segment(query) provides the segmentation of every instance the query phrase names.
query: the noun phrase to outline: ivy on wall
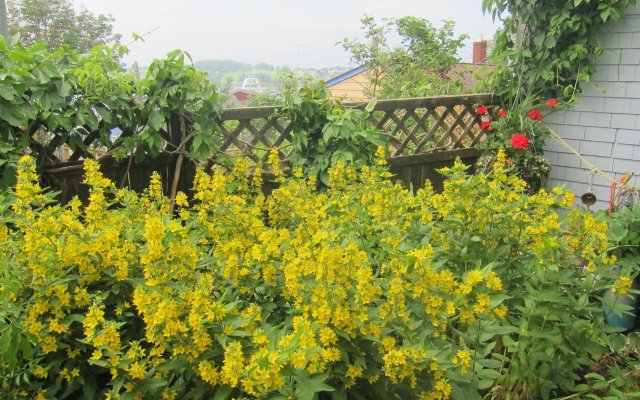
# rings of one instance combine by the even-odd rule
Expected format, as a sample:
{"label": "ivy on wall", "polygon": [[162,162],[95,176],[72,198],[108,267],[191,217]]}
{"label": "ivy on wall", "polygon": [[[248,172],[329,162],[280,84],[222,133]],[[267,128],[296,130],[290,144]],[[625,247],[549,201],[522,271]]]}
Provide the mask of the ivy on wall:
{"label": "ivy on wall", "polygon": [[603,50],[597,36],[608,23],[620,19],[627,7],[636,4],[636,0],[577,0],[559,1],[537,0],[483,0],[483,11],[504,22],[504,27],[497,33],[492,61],[497,67],[491,78],[491,82],[496,94],[501,96],[508,102],[517,103],[531,97],[562,97],[571,101],[579,91],[580,83],[587,82],[595,71],[594,60]]}

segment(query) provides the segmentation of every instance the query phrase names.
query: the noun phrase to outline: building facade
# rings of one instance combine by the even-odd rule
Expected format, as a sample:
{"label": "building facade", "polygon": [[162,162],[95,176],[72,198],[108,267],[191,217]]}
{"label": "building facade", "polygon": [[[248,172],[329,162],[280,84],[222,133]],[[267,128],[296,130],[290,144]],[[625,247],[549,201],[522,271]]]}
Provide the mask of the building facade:
{"label": "building facade", "polygon": [[[570,108],[550,114],[546,119],[547,124],[574,149],[580,153],[585,159],[611,178],[618,179],[628,172],[635,173],[629,184],[640,185],[640,135],[640,4],[630,7],[620,20],[610,23],[600,35],[600,40],[605,52],[595,60],[597,71],[588,83],[582,84],[582,91],[576,104]],[[580,196],[590,190],[591,180],[590,166],[582,161],[565,146],[549,138],[545,154],[552,163],[550,186],[562,184],[572,189],[577,194],[577,205]],[[603,209],[608,206],[611,181],[597,174],[593,179],[593,192],[598,200],[593,209]]]}

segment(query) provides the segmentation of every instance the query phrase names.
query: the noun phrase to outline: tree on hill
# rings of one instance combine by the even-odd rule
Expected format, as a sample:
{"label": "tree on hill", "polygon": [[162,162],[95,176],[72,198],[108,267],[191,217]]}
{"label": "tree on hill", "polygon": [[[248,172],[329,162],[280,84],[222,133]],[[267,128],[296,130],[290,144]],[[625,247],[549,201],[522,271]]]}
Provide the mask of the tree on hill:
{"label": "tree on hill", "polygon": [[29,45],[41,40],[47,43],[49,51],[53,51],[64,44],[81,53],[86,53],[95,46],[116,42],[120,41],[120,35],[113,32],[113,17],[101,14],[95,15],[83,7],[78,12],[74,8],[71,0],[8,0],[7,5],[7,11],[9,31],[11,35],[20,34],[22,43]]}
{"label": "tree on hill", "polygon": [[[456,54],[468,35],[455,36],[454,31],[454,22],[445,20],[442,27],[436,28],[427,20],[413,16],[385,19],[379,24],[372,16],[364,15],[361,20],[365,41],[345,38],[340,44],[351,55],[352,61],[369,67],[371,86],[369,95],[380,97],[406,97],[443,94],[449,94],[462,88],[460,82],[450,79],[448,75],[452,68],[459,60]],[[398,36],[400,40],[400,45],[392,45],[390,38]]]}

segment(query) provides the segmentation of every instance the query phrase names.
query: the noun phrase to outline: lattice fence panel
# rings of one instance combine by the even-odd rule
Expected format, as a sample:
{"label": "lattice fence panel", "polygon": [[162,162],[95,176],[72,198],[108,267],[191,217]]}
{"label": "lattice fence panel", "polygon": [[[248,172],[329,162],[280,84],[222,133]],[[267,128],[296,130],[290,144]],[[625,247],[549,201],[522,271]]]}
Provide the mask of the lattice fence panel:
{"label": "lattice fence panel", "polygon": [[[482,140],[484,134],[477,129],[480,121],[474,110],[478,104],[494,105],[493,95],[488,94],[464,96],[446,96],[425,98],[382,100],[377,103],[370,117],[370,123],[376,128],[389,140],[391,147],[391,156],[400,156],[420,154],[438,151],[473,147]],[[286,160],[292,151],[291,122],[285,119],[276,107],[257,107],[255,108],[225,110],[222,115],[223,137],[223,145],[220,150],[230,155],[245,155],[255,162],[265,161],[269,149],[275,146],[281,150],[281,159]],[[362,103],[352,103],[345,106],[362,108],[366,105]]]}
{"label": "lattice fence panel", "polygon": [[[490,93],[479,95],[447,96],[403,99],[381,100],[377,102],[370,116],[370,122],[388,139],[391,146],[391,156],[405,156],[447,150],[473,147],[482,140],[483,135],[478,128],[479,119],[474,112],[478,104],[493,105],[496,101]],[[218,138],[220,151],[231,157],[245,156],[255,164],[264,164],[271,148],[276,147],[280,150],[281,159],[287,162],[293,149],[291,123],[277,106],[225,109],[215,122],[221,127]],[[86,134],[77,136],[73,131],[63,139],[59,137],[52,139],[38,132],[29,133],[42,140],[34,141],[34,153],[44,155],[50,165],[90,158],[101,158],[110,148],[103,142],[106,126],[100,126],[98,130],[92,131],[85,127],[79,127]],[[166,143],[167,154],[176,149],[179,126],[172,122],[172,126],[165,126],[161,134]],[[363,108],[366,103],[347,103],[346,107]],[[122,132],[122,137],[131,136],[138,133]],[[75,135],[77,139],[70,140]],[[75,141],[77,145],[70,146]]]}

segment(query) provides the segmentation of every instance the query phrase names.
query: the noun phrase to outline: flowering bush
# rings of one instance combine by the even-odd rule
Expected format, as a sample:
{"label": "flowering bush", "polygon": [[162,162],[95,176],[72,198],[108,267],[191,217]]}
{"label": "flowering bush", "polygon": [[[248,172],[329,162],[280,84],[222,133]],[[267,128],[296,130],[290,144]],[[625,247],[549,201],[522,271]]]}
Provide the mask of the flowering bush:
{"label": "flowering bush", "polygon": [[[509,112],[502,109],[492,109],[484,105],[477,107],[476,112],[482,119],[477,128],[486,134],[486,140],[478,146],[488,151],[481,163],[482,168],[490,166],[498,149],[503,149],[511,161],[512,171],[527,183],[527,188],[531,194],[543,187],[550,173],[550,164],[543,156],[544,141],[548,135],[548,131],[541,123],[544,119],[544,114],[537,108],[523,108],[529,111],[523,112],[517,108]],[[555,99],[550,99],[544,104],[548,107],[555,107],[559,102]]]}
{"label": "flowering bush", "polygon": [[501,398],[507,392],[525,398],[546,398],[551,393],[569,392],[580,377],[571,373],[603,352],[597,291],[611,283],[602,251],[606,226],[575,210],[565,222],[553,210],[572,203],[572,194],[558,189],[529,196],[522,193],[526,183],[506,173],[506,157],[500,151],[491,174],[467,175],[461,163],[442,171],[448,178],[440,195],[427,188],[415,194],[388,180],[383,151],[378,152],[377,166],[358,169],[339,163],[329,171],[329,187],[322,192],[298,170],[287,180],[276,169],[276,179],[282,183],[267,199],[261,192],[261,174],[240,162],[232,174],[197,172],[191,205],[184,194],[176,195],[177,213],[172,216],[157,174],[143,195],[116,188],[87,160],[85,182],[92,190],[86,206],[76,200],[67,206],[49,203],[51,196],[38,186],[32,161],[27,156],[20,161],[17,187],[0,208],[1,282],[0,392],[4,398],[52,398],[73,397],[118,399],[279,398],[361,398],[480,399],[480,394]]}

